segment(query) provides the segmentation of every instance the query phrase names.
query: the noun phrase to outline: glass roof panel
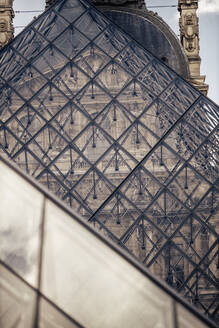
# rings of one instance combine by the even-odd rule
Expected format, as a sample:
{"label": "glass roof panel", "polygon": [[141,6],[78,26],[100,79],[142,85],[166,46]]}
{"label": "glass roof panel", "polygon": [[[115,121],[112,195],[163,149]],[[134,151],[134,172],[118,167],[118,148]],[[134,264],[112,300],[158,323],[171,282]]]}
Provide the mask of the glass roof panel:
{"label": "glass roof panel", "polygon": [[1,327],[33,327],[35,319],[36,299],[37,299],[36,292],[27,285],[27,283],[18,278],[3,265],[0,262],[0,321]]}
{"label": "glass roof panel", "polygon": [[1,241],[0,248],[0,260],[2,260],[34,286],[37,286],[38,280],[38,269],[40,237],[40,230],[43,199],[42,195],[36,190],[31,187],[26,181],[23,181],[21,177],[17,176],[16,177],[0,162],[0,169],[1,173],[0,178],[0,183],[1,187],[0,192],[1,203],[0,210],[0,237]]}
{"label": "glass roof panel", "polygon": [[[36,266],[38,274],[37,284],[29,278],[24,270],[18,271],[16,266],[1,257],[0,262],[0,323],[5,327],[66,327],[79,328],[90,327],[94,328],[109,327],[145,327],[146,322],[150,327],[161,326],[165,328],[175,328],[177,323],[183,327],[187,327],[188,321],[184,319],[190,317],[194,328],[207,327],[215,328],[216,326],[192,307],[163,283],[157,279],[140,264],[114,244],[104,238],[87,224],[74,210],[70,209],[45,189],[7,160],[0,156],[0,172],[6,181],[14,185],[14,188],[4,189],[6,197],[0,197],[0,208],[4,207],[6,198],[20,203],[24,213],[31,207],[27,198],[25,206],[22,202],[28,191],[33,211],[40,212],[40,230],[38,259]],[[22,248],[18,243],[20,255],[18,263],[22,264],[29,259],[33,260],[33,256],[29,257],[30,246],[34,244],[35,229],[29,229],[31,238],[30,242],[24,238]],[[22,222],[24,232],[29,222],[32,228],[34,224],[26,218],[25,223],[20,220],[20,211],[18,216],[13,213],[13,220],[11,220],[12,211],[5,210],[3,223],[10,223],[13,230]],[[120,217],[121,223],[124,228],[133,223],[140,211],[132,211],[128,203],[122,202],[117,198],[119,203],[124,205],[124,209],[130,208],[130,212]],[[1,237],[1,245],[8,241],[8,233],[3,233]],[[129,242],[129,246],[135,245],[135,241],[132,237]],[[40,209],[37,197],[44,203]],[[11,253],[14,262],[17,258]],[[204,282],[207,277],[200,277]],[[18,235],[22,237],[21,230]]]}

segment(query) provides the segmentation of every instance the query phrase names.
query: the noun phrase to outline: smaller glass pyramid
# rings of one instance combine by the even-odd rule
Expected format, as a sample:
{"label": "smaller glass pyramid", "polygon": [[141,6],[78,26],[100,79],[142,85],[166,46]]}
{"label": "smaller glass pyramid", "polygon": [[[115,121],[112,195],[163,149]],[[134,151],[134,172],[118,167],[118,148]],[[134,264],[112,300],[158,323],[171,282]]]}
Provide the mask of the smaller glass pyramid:
{"label": "smaller glass pyramid", "polygon": [[[146,324],[152,327],[186,327],[203,328],[207,327],[216,328],[215,324],[205,317],[184,301],[131,257],[92,229],[77,213],[68,208],[45,189],[40,186],[8,161],[0,156],[0,215],[2,212],[0,223],[0,321],[1,327],[8,328],[54,328],[58,327],[65,328],[116,328],[125,327],[130,328],[134,326],[144,328]],[[9,239],[16,241],[16,248]]]}

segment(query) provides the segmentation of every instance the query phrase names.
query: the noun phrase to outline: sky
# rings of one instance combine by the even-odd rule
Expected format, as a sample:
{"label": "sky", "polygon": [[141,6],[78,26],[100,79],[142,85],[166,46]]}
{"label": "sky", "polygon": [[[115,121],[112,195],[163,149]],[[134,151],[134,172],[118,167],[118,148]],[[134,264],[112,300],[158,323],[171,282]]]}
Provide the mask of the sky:
{"label": "sky", "polygon": [[[209,90],[208,97],[218,104],[219,104],[219,34],[219,0],[199,0],[199,8],[198,12],[199,16],[200,36],[200,55],[202,60],[201,67],[201,74],[206,76],[206,82],[209,86]],[[44,10],[45,6],[45,0],[39,0],[35,1],[29,0],[14,0],[15,20],[14,18],[15,34],[21,33],[23,27],[30,23],[34,16],[41,14],[37,12],[33,13],[18,13],[15,11],[30,10],[28,11]],[[179,18],[179,14],[176,7],[171,7],[165,8],[161,7],[157,8],[149,8],[152,6],[177,5],[178,0],[146,0],[147,8],[156,12],[168,23],[175,33],[175,34],[179,36],[179,28],[178,24]]]}

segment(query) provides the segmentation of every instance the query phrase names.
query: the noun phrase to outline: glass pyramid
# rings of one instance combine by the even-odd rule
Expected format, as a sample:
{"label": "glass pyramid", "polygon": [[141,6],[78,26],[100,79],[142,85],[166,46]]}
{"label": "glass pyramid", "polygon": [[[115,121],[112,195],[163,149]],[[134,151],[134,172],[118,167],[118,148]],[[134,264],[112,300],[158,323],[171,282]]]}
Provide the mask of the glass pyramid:
{"label": "glass pyramid", "polygon": [[134,327],[143,328],[147,327],[180,328],[216,328],[215,323],[204,316],[192,306],[184,301],[181,297],[159,280],[154,277],[149,271],[120,248],[99,234],[74,211],[68,208],[48,191],[0,155],[0,213],[1,217],[0,224],[0,327],[5,328],[108,328]]}
{"label": "glass pyramid", "polygon": [[100,231],[136,257],[155,274],[163,279],[191,301],[202,311],[216,320],[219,316],[218,279],[219,258],[218,201],[218,107],[164,64],[144,49],[86,1],[70,0],[61,0],[34,21],[0,53],[0,143],[1,153],[13,160],[28,173],[41,182],[90,222]]}

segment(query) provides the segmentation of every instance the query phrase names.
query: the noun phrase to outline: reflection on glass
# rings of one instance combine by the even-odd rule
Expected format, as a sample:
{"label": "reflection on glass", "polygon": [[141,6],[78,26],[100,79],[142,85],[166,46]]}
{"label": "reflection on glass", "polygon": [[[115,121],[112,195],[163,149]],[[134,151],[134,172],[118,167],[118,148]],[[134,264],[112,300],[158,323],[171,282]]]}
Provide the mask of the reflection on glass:
{"label": "reflection on glass", "polygon": [[36,307],[36,297],[35,292],[28,287],[25,283],[15,276],[2,266],[0,264],[0,327],[5,328],[28,328],[33,327],[34,316],[34,312]]}
{"label": "reflection on glass", "polygon": [[[39,241],[34,235],[33,231],[38,231],[35,235],[39,236],[40,217],[42,210],[43,195],[11,169],[4,164],[0,162],[0,182],[5,194],[0,191],[1,199],[0,213],[1,241],[1,261],[5,262],[18,272],[18,275],[13,274],[4,264],[0,264],[0,327],[7,328],[28,328],[32,327],[49,328],[77,328],[81,327],[98,328],[135,328],[175,328],[173,321],[172,304],[173,296],[159,287],[110,247],[80,223],[52,202],[47,199],[45,215],[45,236],[43,248],[42,287],[38,312],[36,293],[25,281],[27,279],[32,282],[36,280],[38,262],[37,258]],[[208,326],[200,321],[193,312],[192,307],[190,311],[178,303],[176,307],[177,328],[204,328]],[[23,249],[24,262],[15,261],[11,263],[3,251],[7,244],[14,260],[20,254],[18,250]],[[25,271],[26,267],[20,264],[28,262],[30,252],[33,264],[30,271]],[[14,237],[14,241],[18,246],[6,242],[11,232]],[[50,298],[56,306],[51,305],[44,299],[44,295]],[[37,229],[29,229],[29,219]],[[21,220],[23,227],[19,226]],[[20,279],[20,274],[24,280]],[[64,313],[68,313],[69,317]]]}
{"label": "reflection on glass", "polygon": [[171,299],[167,295],[127,262],[74,220],[49,201],[46,202],[46,219],[45,246],[44,250],[42,292],[83,325],[87,327],[104,328],[110,327],[119,328],[123,327],[130,328],[136,327],[136,322],[138,328],[145,327],[145,323],[152,328],[168,328],[172,327]]}
{"label": "reflection on glass", "polygon": [[64,328],[75,328],[80,327],[76,324],[71,320],[70,320],[63,314],[56,309],[45,300],[42,297],[40,300],[40,307],[39,324],[39,328],[59,328],[57,327]]}
{"label": "reflection on glass", "polygon": [[208,326],[203,323],[196,317],[190,312],[185,309],[184,307],[179,304],[177,304],[177,309],[178,323],[178,327],[181,328],[207,328]]}
{"label": "reflection on glass", "polygon": [[38,267],[39,233],[40,231],[40,220],[42,212],[42,206],[43,196],[29,184],[2,163],[0,163],[0,241],[0,259],[12,268],[30,283],[36,286]]}

